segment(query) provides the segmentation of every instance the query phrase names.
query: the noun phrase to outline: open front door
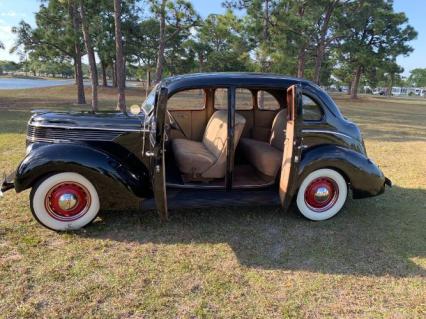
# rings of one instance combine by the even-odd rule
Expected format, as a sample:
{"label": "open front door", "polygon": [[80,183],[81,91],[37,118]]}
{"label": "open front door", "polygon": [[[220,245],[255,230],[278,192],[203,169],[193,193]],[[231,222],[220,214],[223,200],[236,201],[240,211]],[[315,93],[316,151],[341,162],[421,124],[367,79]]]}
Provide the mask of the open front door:
{"label": "open front door", "polygon": [[166,191],[165,168],[165,154],[164,150],[165,134],[165,120],[167,109],[168,90],[165,88],[160,88],[154,113],[151,123],[151,128],[150,139],[152,150],[151,168],[152,176],[153,191],[157,210],[161,220],[165,222],[168,218],[167,196]]}
{"label": "open front door", "polygon": [[301,146],[300,127],[299,123],[301,118],[302,104],[301,85],[293,85],[287,89],[287,119],[286,134],[283,157],[279,187],[279,191],[281,203],[285,211],[289,208],[295,185],[295,178],[296,176],[301,153]]}

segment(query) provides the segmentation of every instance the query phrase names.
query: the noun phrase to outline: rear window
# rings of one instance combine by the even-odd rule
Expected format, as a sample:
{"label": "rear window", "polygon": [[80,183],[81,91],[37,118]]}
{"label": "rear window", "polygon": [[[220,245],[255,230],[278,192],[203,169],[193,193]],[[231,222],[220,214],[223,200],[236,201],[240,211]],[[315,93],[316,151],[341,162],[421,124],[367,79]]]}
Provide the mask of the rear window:
{"label": "rear window", "polygon": [[214,108],[220,110],[222,110],[227,109],[228,101],[228,89],[224,88],[219,88],[215,90],[214,101]]}
{"label": "rear window", "polygon": [[258,108],[262,110],[278,110],[280,109],[280,105],[276,98],[270,93],[266,91],[262,90],[258,91],[257,96]]}
{"label": "rear window", "polygon": [[205,94],[204,90],[200,89],[190,89],[192,90],[187,90],[179,92],[170,97],[167,105],[169,110],[203,110],[205,107]]}
{"label": "rear window", "polygon": [[306,121],[318,121],[322,119],[322,112],[321,108],[314,100],[309,97],[305,95],[302,96],[303,106],[303,120]]}
{"label": "rear window", "polygon": [[251,91],[247,89],[241,88],[237,88],[236,91],[236,110],[249,110],[253,109],[253,95]]}

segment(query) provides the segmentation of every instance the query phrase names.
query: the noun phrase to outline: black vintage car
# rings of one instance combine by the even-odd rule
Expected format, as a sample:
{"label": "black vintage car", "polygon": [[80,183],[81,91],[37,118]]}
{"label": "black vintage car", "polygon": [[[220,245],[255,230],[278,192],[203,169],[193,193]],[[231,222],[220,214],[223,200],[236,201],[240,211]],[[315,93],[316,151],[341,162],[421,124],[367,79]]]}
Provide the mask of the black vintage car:
{"label": "black vintage car", "polygon": [[149,209],[156,208],[162,220],[168,220],[168,208],[253,205],[282,205],[284,212],[294,200],[300,212],[309,220],[325,220],[337,214],[343,207],[350,189],[354,198],[374,196],[384,192],[385,184],[391,184],[378,167],[368,158],[359,128],[343,117],[333,100],[319,87],[309,81],[277,75],[248,73],[216,73],[176,76],[165,79],[154,88],[141,107],[131,107],[131,114],[115,113],[64,113],[36,112],[28,122],[27,143],[27,155],[15,172],[1,183],[2,192],[15,187],[16,193],[31,188],[30,202],[33,215],[42,225],[55,230],[79,229],[93,221],[101,208],[123,207]]}

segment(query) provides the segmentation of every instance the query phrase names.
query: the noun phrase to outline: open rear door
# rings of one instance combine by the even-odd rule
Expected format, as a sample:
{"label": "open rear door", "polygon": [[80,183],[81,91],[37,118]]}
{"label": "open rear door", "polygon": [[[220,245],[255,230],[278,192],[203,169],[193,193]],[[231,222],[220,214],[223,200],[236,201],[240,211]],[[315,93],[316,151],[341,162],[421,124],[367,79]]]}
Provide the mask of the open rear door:
{"label": "open rear door", "polygon": [[302,104],[301,85],[293,85],[287,89],[287,119],[286,134],[283,157],[279,188],[279,193],[282,206],[285,211],[289,208],[295,185],[295,178],[296,176],[301,153],[301,146],[300,127],[299,122],[301,118]]}
{"label": "open rear door", "polygon": [[168,88],[160,88],[158,95],[157,102],[154,112],[153,118],[151,122],[151,128],[150,139],[152,150],[151,166],[153,191],[157,210],[161,220],[165,222],[168,218],[168,212],[165,175],[165,154],[164,150],[165,134],[165,119],[167,110]]}

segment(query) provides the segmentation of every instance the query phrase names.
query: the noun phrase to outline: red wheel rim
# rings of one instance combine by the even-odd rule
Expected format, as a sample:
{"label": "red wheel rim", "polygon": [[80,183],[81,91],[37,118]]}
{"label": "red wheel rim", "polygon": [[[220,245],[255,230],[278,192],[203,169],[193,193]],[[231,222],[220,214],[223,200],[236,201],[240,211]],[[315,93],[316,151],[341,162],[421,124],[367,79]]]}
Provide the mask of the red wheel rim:
{"label": "red wheel rim", "polygon": [[78,219],[87,213],[89,207],[91,202],[90,192],[81,184],[74,182],[63,182],[56,185],[49,190],[45,197],[45,207],[50,216],[56,220],[70,222]]}
{"label": "red wheel rim", "polygon": [[328,210],[334,206],[337,201],[339,193],[338,187],[335,181],[330,178],[326,177],[321,177],[312,181],[307,187],[305,191],[304,197],[306,205],[313,211],[320,213],[324,212]]}

